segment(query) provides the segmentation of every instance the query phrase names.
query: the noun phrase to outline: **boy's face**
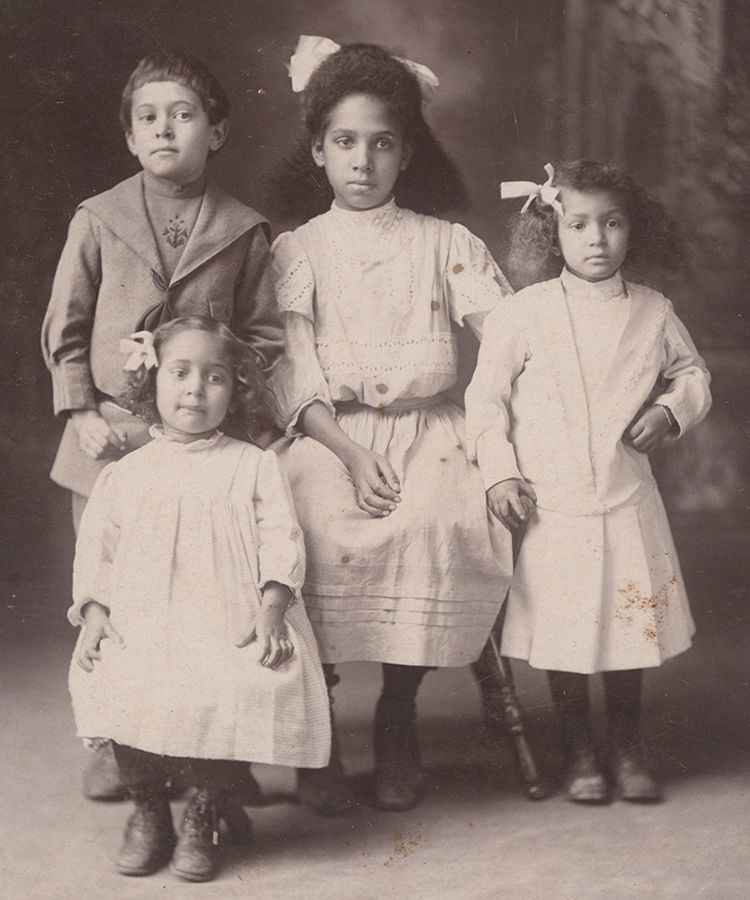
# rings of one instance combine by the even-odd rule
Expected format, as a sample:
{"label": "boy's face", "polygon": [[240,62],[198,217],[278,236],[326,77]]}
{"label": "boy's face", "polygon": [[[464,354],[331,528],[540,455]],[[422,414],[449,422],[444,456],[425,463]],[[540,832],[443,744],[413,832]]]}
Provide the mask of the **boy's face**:
{"label": "boy's face", "polygon": [[129,151],[139,160],[144,170],[156,176],[178,184],[186,184],[199,178],[204,172],[209,151],[219,149],[227,139],[228,126],[226,119],[212,126],[200,99],[190,88],[173,81],[145,83],[133,92],[131,108],[131,130],[126,136]]}

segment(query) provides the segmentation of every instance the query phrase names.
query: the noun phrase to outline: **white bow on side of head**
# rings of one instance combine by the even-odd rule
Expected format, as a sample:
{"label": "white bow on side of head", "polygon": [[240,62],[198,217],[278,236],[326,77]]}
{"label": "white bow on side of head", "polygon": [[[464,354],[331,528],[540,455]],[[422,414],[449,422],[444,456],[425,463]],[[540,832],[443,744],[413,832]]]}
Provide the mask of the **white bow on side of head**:
{"label": "white bow on side of head", "polygon": [[132,334],[126,339],[120,340],[120,352],[130,354],[123,367],[125,371],[135,371],[142,365],[147,371],[158,366],[158,359],[154,347],[153,334],[149,331],[141,331]]}
{"label": "white bow on side of head", "polygon": [[542,202],[550,206],[562,217],[564,208],[558,199],[559,189],[552,186],[555,171],[553,165],[549,163],[543,166],[548,177],[544,185],[529,181],[500,182],[501,199],[509,199],[521,197],[527,197],[526,202],[522,208],[521,212],[525,212],[535,197],[539,197]]}
{"label": "white bow on side of head", "polygon": [[[302,92],[305,88],[312,74],[325,59],[341,49],[340,45],[328,38],[319,36],[302,35],[299,39],[295,52],[289,61],[289,73],[292,83],[292,89],[295,93]],[[439,84],[437,76],[426,66],[403,58],[393,57],[405,66],[418,80],[423,100],[428,103],[432,98]]]}

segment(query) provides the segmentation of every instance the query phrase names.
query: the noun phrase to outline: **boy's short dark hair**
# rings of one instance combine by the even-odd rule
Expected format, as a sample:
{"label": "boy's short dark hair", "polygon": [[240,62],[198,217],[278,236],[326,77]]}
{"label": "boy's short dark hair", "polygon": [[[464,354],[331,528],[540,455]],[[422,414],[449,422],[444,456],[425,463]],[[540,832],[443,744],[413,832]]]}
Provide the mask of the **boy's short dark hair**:
{"label": "boy's short dark hair", "polygon": [[156,82],[173,81],[191,89],[199,98],[211,124],[214,125],[229,117],[230,105],[227,95],[211,71],[199,60],[185,54],[154,52],[142,58],[130,76],[123,92],[120,109],[120,121],[126,134],[131,133],[131,110],[133,93],[145,84]]}

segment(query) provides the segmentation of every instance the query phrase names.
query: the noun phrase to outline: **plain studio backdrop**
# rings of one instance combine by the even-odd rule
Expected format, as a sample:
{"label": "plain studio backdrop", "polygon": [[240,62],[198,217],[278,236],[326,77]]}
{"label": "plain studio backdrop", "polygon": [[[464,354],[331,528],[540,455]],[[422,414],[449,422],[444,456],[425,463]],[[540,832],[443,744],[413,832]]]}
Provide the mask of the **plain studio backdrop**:
{"label": "plain studio backdrop", "polygon": [[[213,174],[228,191],[270,215],[265,189],[269,173],[297,134],[300,101],[291,93],[286,64],[301,33],[375,42],[433,68],[442,83],[426,115],[467,182],[472,205],[455,216],[483,239],[504,265],[506,219],[521,203],[499,203],[499,179],[543,179],[543,164],[553,158],[597,157],[621,164],[664,200],[683,225],[689,251],[680,272],[661,280],[714,374],[715,407],[701,428],[654,461],[681,554],[699,632],[693,651],[648,679],[647,726],[656,743],[671,800],[642,819],[618,805],[593,818],[554,799],[536,807],[519,798],[509,761],[501,806],[492,807],[485,778],[493,756],[478,747],[479,700],[467,672],[441,672],[429,677],[421,702],[426,760],[435,784],[423,807],[399,820],[371,812],[344,823],[322,823],[288,803],[292,780],[281,772],[265,776],[288,800],[262,812],[278,818],[279,834],[265,844],[264,865],[235,856],[232,871],[205,896],[309,896],[518,897],[743,896],[749,869],[740,842],[750,811],[747,795],[747,537],[749,331],[747,317],[750,112],[750,12],[741,0],[155,0],[5,0],[0,9],[3,193],[0,356],[2,492],[0,636],[4,703],[0,715],[0,761],[7,790],[0,806],[3,836],[0,870],[3,896],[170,896],[181,890],[165,874],[135,885],[111,874],[124,808],[86,805],[78,789],[82,754],[75,741],[64,676],[74,634],[65,621],[73,546],[67,495],[46,478],[62,426],[52,418],[50,381],[40,359],[39,332],[56,264],[75,205],[137,171],[117,122],[121,88],[141,55],[155,49],[179,49],[203,58],[232,99],[229,142],[212,163]],[[352,666],[340,700],[346,764],[360,775],[371,765],[368,729],[375,689],[375,667]],[[549,747],[555,732],[542,679],[519,663],[515,666],[536,744]],[[475,347],[462,335],[464,382],[471,372]],[[580,844],[583,833],[609,835],[593,854]],[[458,814],[472,825],[471,839],[452,830]],[[288,823],[304,836],[298,856]],[[273,220],[275,233],[294,223]],[[317,878],[299,882],[310,865]],[[273,861],[274,841],[284,852]]]}

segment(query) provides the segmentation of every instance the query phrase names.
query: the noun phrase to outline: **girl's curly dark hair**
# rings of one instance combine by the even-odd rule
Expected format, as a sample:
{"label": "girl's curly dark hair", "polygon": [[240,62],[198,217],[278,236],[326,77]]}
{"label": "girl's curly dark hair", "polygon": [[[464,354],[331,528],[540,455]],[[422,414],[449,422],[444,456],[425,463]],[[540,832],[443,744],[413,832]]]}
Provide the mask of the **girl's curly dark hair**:
{"label": "girl's curly dark hair", "polygon": [[412,154],[409,166],[400,174],[394,190],[396,202],[401,206],[422,213],[436,215],[451,209],[465,208],[468,204],[468,195],[457,168],[434,137],[422,114],[422,97],[417,77],[379,45],[353,43],[344,46],[322,62],[312,75],[302,95],[303,134],[289,155],[283,159],[271,179],[267,203],[280,217],[304,221],[327,210],[331,205],[333,194],[323,171],[316,166],[311,155],[311,144],[324,135],[333,109],[340,101],[353,94],[366,94],[384,101],[403,129],[405,140],[411,144]]}
{"label": "girl's curly dark hair", "polygon": [[[162,350],[177,334],[187,331],[203,331],[220,338],[229,359],[233,376],[233,391],[228,414],[221,426],[224,431],[236,437],[252,437],[269,427],[270,419],[267,410],[267,389],[261,372],[248,345],[242,341],[222,322],[206,316],[189,316],[173,319],[161,325],[153,332],[154,348],[158,360],[161,356]],[[136,371],[126,373],[127,387],[117,400],[122,406],[151,424],[161,422],[156,403],[156,367],[147,370],[141,365]]]}
{"label": "girl's curly dark hair", "polygon": [[[661,203],[637,183],[633,178],[617,167],[593,160],[556,162],[552,185],[561,188],[568,187],[581,192],[606,190],[618,196],[625,207],[630,221],[629,248],[625,267],[631,277],[648,280],[660,270],[677,268],[683,257],[682,241],[678,226]],[[521,287],[559,274],[560,264],[558,237],[558,220],[554,209],[536,197],[525,212],[514,215],[510,223],[511,239],[507,263],[514,285]]]}

